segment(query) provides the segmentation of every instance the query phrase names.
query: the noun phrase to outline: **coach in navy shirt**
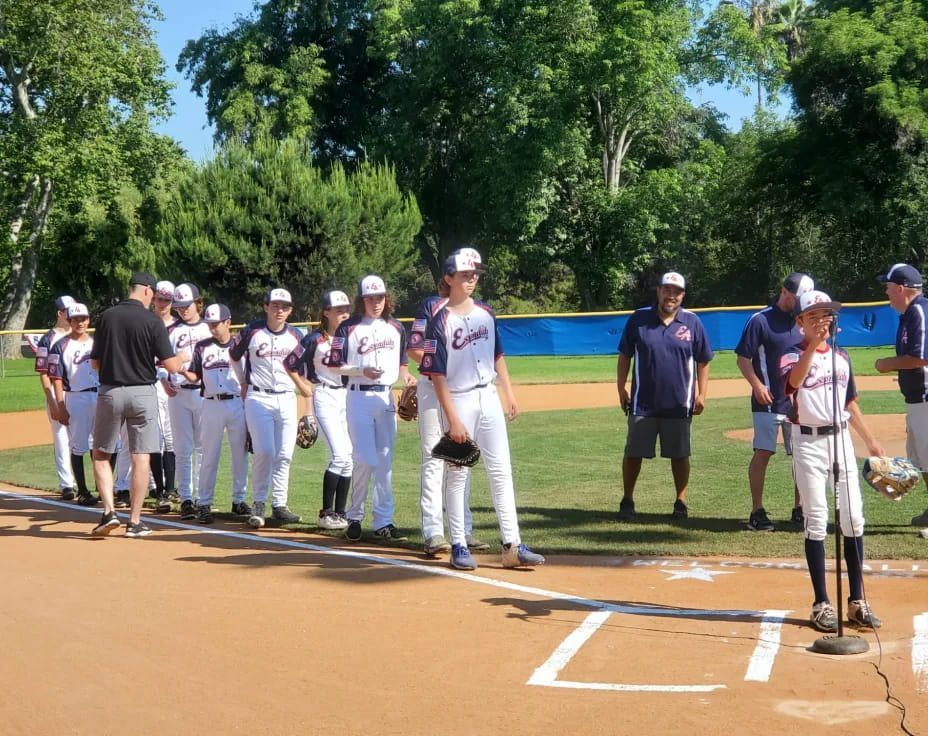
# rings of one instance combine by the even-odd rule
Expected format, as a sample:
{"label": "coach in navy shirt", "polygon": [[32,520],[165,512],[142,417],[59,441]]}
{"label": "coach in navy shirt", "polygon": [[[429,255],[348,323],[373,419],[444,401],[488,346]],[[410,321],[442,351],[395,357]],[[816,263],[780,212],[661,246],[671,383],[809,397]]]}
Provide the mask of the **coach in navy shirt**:
{"label": "coach in navy shirt", "polygon": [[[780,376],[780,358],[788,349],[801,342],[802,334],[795,321],[793,312],[799,297],[814,288],[813,280],[806,274],[792,273],[785,280],[775,303],[753,315],[744,327],[741,338],[735,350],[739,369],[752,388],[751,403],[754,429],[753,454],[748,471],[752,508],[747,529],[754,531],[774,531],[774,526],[763,507],[763,495],[766,471],[770,459],[776,451],[778,431],[782,432],[786,455],[792,455],[791,431],[786,416],[791,404],[785,393],[785,383]],[[794,507],[791,521],[801,525],[803,520],[798,491],[794,486]]]}
{"label": "coach in navy shirt", "polygon": [[[690,432],[691,416],[703,412],[707,391],[709,366],[713,353],[701,322],[695,314],[681,307],[685,291],[685,280],[678,272],[664,273],[657,290],[656,305],[637,310],[628,320],[620,342],[617,369],[617,385],[621,407],[629,414],[628,434],[623,461],[623,498],[620,504],[619,519],[627,522],[635,517],[633,494],[643,459],[655,457],[656,439],[660,436],[662,457],[670,458],[676,494],[672,517],[678,519],[687,518],[686,494],[690,468]],[[630,394],[626,384],[633,363],[634,371]]]}
{"label": "coach in navy shirt", "polygon": [[[886,294],[893,309],[900,313],[895,346],[896,357],[878,359],[874,365],[881,374],[898,370],[898,383],[906,404],[907,456],[918,468],[928,468],[928,344],[926,340],[926,319],[928,315],[928,301],[922,293],[922,277],[917,269],[907,264],[897,263],[884,275],[878,276],[879,280],[886,283]],[[928,508],[923,513],[911,519],[914,526],[928,527]],[[928,485],[928,473],[922,474]]]}

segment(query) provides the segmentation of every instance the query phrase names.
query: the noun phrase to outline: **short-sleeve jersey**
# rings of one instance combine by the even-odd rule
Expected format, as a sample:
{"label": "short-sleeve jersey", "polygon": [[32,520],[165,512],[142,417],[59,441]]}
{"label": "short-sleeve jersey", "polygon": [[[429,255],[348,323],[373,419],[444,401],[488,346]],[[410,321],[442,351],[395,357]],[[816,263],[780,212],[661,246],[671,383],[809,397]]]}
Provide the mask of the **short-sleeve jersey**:
{"label": "short-sleeve jersey", "polygon": [[239,379],[231,366],[229,351],[234,342],[232,338],[226,343],[219,343],[214,337],[197,342],[193,350],[189,370],[197,375],[201,384],[201,394],[205,396],[214,396],[218,394],[239,394],[241,388]]}
{"label": "short-sleeve jersey", "polygon": [[49,352],[54,345],[68,334],[68,331],[59,332],[52,328],[42,335],[37,344],[36,353],[35,371],[38,373],[48,373],[48,358]]}
{"label": "short-sleeve jersey", "polygon": [[383,369],[383,373],[378,379],[373,380],[363,376],[350,376],[349,383],[367,385],[372,384],[391,385],[398,379],[400,365],[407,365],[405,328],[395,320],[372,319],[365,316],[354,316],[339,325],[332,340],[330,355],[330,364],[334,367],[346,365],[363,368],[372,367]]}
{"label": "short-sleeve jersey", "polygon": [[98,372],[92,368],[90,359],[93,342],[92,336],[84,341],[78,341],[66,336],[53,345],[48,356],[48,376],[53,379],[62,381],[64,392],[78,392],[98,387],[99,383]]}
{"label": "short-sleeve jersey", "polygon": [[249,384],[260,389],[281,392],[293,391],[293,383],[286,371],[284,361],[300,343],[303,336],[296,328],[286,323],[276,332],[269,330],[266,320],[262,319],[250,323],[236,337],[230,350],[230,357],[234,360],[241,360],[244,356],[246,379]]}
{"label": "short-sleeve jersey", "polygon": [[[896,336],[896,356],[910,356],[921,359],[928,359],[928,345],[926,345],[926,318],[928,318],[928,299],[920,293],[909,305],[905,312],[900,315]],[[899,387],[906,403],[920,403],[928,401],[928,366],[920,368],[898,370]]]}
{"label": "short-sleeve jersey", "polygon": [[638,310],[630,316],[618,346],[619,352],[633,361],[631,402],[633,415],[672,418],[685,418],[691,416],[696,394],[697,364],[709,363],[714,356],[701,321],[694,312],[680,308],[667,326],[660,318],[656,307],[650,306]]}
{"label": "short-sleeve jersey", "polygon": [[[202,320],[194,323],[187,323],[179,319],[167,326],[168,335],[175,353],[182,350],[192,356],[194,349],[199,342],[210,339],[211,335],[208,323]],[[174,384],[187,384],[187,379],[178,374],[171,379]],[[189,362],[185,365],[181,365],[182,369],[190,370]]]}
{"label": "short-sleeve jersey", "polygon": [[424,354],[419,369],[425,375],[444,375],[451,393],[462,393],[490,383],[496,379],[495,360],[504,353],[495,315],[489,306],[484,303],[475,301],[473,308],[467,315],[461,315],[451,310],[445,305],[440,308],[428,324],[422,349]]}
{"label": "short-sleeve jersey", "polygon": [[[789,382],[789,376],[806,346],[804,342],[786,351],[781,358],[781,368],[785,389],[792,401],[788,417],[791,422],[814,427],[829,426],[833,424],[833,414],[834,390],[838,392],[837,398],[840,409],[840,421],[848,421],[847,406],[858,397],[849,356],[839,348],[833,357],[831,347],[818,348],[815,353],[806,377],[798,388],[793,388]],[[836,372],[831,368],[834,356]]]}
{"label": "short-sleeve jersey", "polygon": [[784,414],[788,412],[791,403],[785,392],[785,385],[780,376],[780,359],[783,354],[802,340],[802,333],[792,316],[775,305],[771,305],[751,316],[745,326],[735,351],[738,356],[751,360],[754,373],[771,394],[773,402],[770,406],[758,403],[752,392],[751,401],[752,411]]}
{"label": "short-sleeve jersey", "polygon": [[330,367],[330,356],[333,337],[322,333],[318,331],[314,331],[303,338],[301,342],[286,359],[285,364],[287,369],[304,377],[315,384],[320,384],[332,387],[339,387],[347,383],[347,378],[334,371]]}
{"label": "short-sleeve jersey", "polygon": [[427,298],[421,303],[412,323],[408,347],[411,349],[421,349],[425,339],[426,330],[428,323],[435,315],[448,301],[447,297],[443,297],[434,295]]}

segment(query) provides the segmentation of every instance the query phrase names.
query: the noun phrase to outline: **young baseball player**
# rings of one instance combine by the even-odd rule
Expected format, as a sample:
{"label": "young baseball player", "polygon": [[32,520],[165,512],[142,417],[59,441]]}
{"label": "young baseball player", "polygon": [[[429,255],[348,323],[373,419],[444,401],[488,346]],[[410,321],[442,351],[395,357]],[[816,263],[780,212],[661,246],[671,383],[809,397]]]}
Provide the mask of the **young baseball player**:
{"label": "young baseball player", "polygon": [[204,402],[201,419],[203,456],[199,474],[196,507],[198,523],[213,524],[212,505],[223,435],[227,431],[232,471],[232,513],[241,516],[250,516],[252,511],[246,502],[247,467],[245,410],[241,394],[241,384],[236,372],[232,369],[229,352],[233,342],[231,334],[231,312],[225,304],[212,304],[205,311],[204,318],[213,337],[197,343],[194,347],[189,369],[183,373],[189,382],[200,384]]}
{"label": "young baseball player", "polygon": [[56,312],[56,324],[41,337],[36,348],[35,370],[39,376],[46,402],[46,411],[52,433],[56,468],[62,500],[73,500],[75,496],[74,483],[69,454],[69,439],[67,429],[57,421],[58,408],[52,384],[48,376],[48,354],[53,345],[71,331],[67,316],[67,308],[76,302],[71,296],[62,296],[55,300]]}
{"label": "young baseball player", "polygon": [[[464,247],[452,253],[444,262],[443,277],[449,288],[448,301],[429,322],[422,348],[421,374],[431,377],[443,416],[445,426],[453,441],[462,442],[469,436],[478,444],[485,462],[493,504],[496,511],[503,544],[502,563],[505,567],[542,565],[546,558],[533,552],[521,541],[514,493],[506,419],[514,420],[519,412],[510,381],[494,313],[487,305],[473,300],[472,295],[484,268],[478,251]],[[470,468],[448,468],[445,498],[452,546],[450,560],[452,567],[473,571],[478,565],[468,550],[464,522],[465,490]],[[505,415],[494,382],[501,384],[507,404]]]}
{"label": "young baseball player", "polygon": [[[169,394],[165,387],[168,374],[162,367],[157,370],[158,381],[156,385],[162,441],[162,451],[151,455],[151,470],[155,486],[156,502],[156,510],[162,514],[171,511],[170,497],[176,494],[175,479],[176,468],[169,408]],[[153,310],[162,320],[166,328],[170,327],[175,320],[172,310],[175,286],[171,281],[162,280],[157,283],[153,303]],[[171,386],[172,395],[176,395],[176,390]]]}
{"label": "young baseball player", "polygon": [[170,397],[169,410],[175,454],[181,519],[196,519],[197,515],[194,499],[197,493],[197,475],[202,462],[202,441],[201,426],[203,403],[200,382],[189,382],[182,372],[189,370],[190,356],[198,342],[211,338],[209,326],[202,318],[202,300],[196,286],[189,283],[182,283],[175,288],[173,306],[180,318],[168,326],[168,334],[175,354],[182,357],[181,372],[161,383]]}
{"label": "young baseball player", "polygon": [[234,367],[239,373],[245,405],[246,424],[252,440],[254,456],[252,470],[254,506],[246,524],[256,529],[265,525],[265,509],[270,487],[273,518],[284,523],[296,523],[301,519],[287,508],[290,466],[297,433],[296,405],[293,383],[286,371],[284,361],[300,343],[302,334],[286,322],[293,308],[290,292],[282,288],[273,288],[266,293],[264,307],[266,318],[252,322],[242,330],[229,351]]}
{"label": "young baseball player", "polygon": [[[800,297],[798,322],[804,333],[804,341],[786,352],[781,359],[781,373],[785,380],[786,391],[793,401],[788,415],[792,425],[794,475],[801,496],[805,528],[805,554],[815,597],[810,618],[813,626],[820,631],[831,632],[838,630],[837,614],[828,597],[825,564],[825,544],[829,505],[826,490],[829,485],[837,493],[849,588],[847,616],[849,622],[860,626],[878,628],[881,624],[864,598],[862,577],[864,520],[855,453],[847,428],[849,424],[864,441],[871,456],[883,456],[885,452],[868,429],[856,401],[857,395],[852,368],[847,353],[834,351],[827,341],[836,324],[836,314],[842,307],[823,292],[812,290]],[[838,464],[838,487],[834,488],[833,467]],[[835,418],[835,403],[839,413]]]}
{"label": "young baseball player", "polygon": [[[421,525],[426,555],[433,556],[450,551],[451,547],[444,535],[444,504],[443,497],[447,463],[440,459],[433,458],[431,451],[442,435],[442,429],[439,403],[430,377],[426,376],[417,383],[418,425],[420,441],[420,503]],[[438,294],[426,298],[419,307],[412,324],[407,352],[408,358],[421,365],[427,326],[432,317],[448,302],[448,283],[442,278],[438,284]],[[469,505],[470,487],[470,473],[468,480],[465,488],[464,519],[466,544],[471,551],[489,549],[489,545],[472,534],[472,513]]]}
{"label": "young baseball player", "polygon": [[349,541],[359,541],[362,536],[361,523],[365,515],[365,503],[373,475],[372,515],[375,537],[386,541],[401,541],[406,539],[393,524],[392,459],[396,430],[396,418],[392,385],[399,379],[407,386],[415,383],[407,368],[405,329],[392,317],[393,304],[382,279],[370,274],[360,281],[354,315],[337,328],[330,352],[330,366],[348,379],[347,418],[353,453],[352,489],[346,536]]}
{"label": "young baseball player", "polygon": [[68,430],[71,466],[78,490],[77,500],[80,505],[91,506],[99,504],[99,498],[91,494],[87,486],[83,458],[92,446],[93,429],[99,383],[97,371],[92,368],[89,358],[94,339],[88,334],[89,314],[86,305],[74,302],[66,309],[71,331],[53,345],[48,355],[48,376],[52,380],[58,409],[57,419]]}
{"label": "young baseball player", "polygon": [[350,317],[351,301],[343,291],[334,290],[325,293],[322,299],[322,311],[319,329],[307,335],[287,359],[286,366],[288,373],[300,391],[300,416],[315,416],[329,449],[329,462],[323,477],[322,502],[318,523],[319,528],[330,530],[344,530],[348,526],[346,507],[353,469],[351,440],[348,429],[347,414],[347,379],[329,367],[333,335],[339,325]]}

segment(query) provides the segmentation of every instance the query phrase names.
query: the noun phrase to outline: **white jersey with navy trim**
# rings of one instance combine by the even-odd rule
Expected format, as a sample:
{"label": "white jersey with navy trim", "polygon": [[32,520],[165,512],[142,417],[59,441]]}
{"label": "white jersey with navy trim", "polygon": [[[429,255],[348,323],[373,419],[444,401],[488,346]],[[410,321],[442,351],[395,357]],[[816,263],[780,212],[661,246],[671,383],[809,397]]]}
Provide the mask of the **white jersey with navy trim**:
{"label": "white jersey with navy trim", "polygon": [[301,342],[286,359],[286,365],[287,369],[304,377],[314,384],[319,384],[331,387],[340,387],[346,384],[347,378],[332,370],[330,366],[332,343],[333,337],[316,331],[304,337]]}
{"label": "white jersey with navy trim", "polygon": [[267,391],[293,393],[293,383],[286,371],[285,360],[301,342],[303,336],[296,328],[286,323],[279,331],[275,332],[268,328],[266,321],[262,319],[253,322],[246,326],[236,338],[230,350],[230,357],[234,360],[245,358],[245,370],[247,383],[255,387]]}
{"label": "white jersey with navy trim", "polygon": [[221,394],[230,394],[239,395],[241,387],[238,377],[232,368],[229,353],[231,347],[234,341],[230,339],[228,343],[222,344],[212,337],[198,342],[194,349],[189,370],[199,377],[202,385],[201,394],[207,397],[211,397]]}
{"label": "white jersey with navy trim", "polygon": [[[833,425],[833,413],[834,391],[837,390],[837,401],[840,415],[837,421],[846,422],[850,416],[846,407],[857,398],[856,386],[849,358],[845,352],[839,349],[834,356],[830,347],[821,348],[816,351],[807,374],[801,385],[796,389],[789,384],[789,374],[798,362],[805,347],[804,343],[787,351],[781,358],[781,372],[786,382],[786,394],[792,396],[792,405],[788,414],[790,421],[801,425],[817,427],[829,426]],[[837,381],[832,369],[833,356],[837,372]]]}
{"label": "white jersey with navy trim", "polygon": [[[211,335],[208,324],[201,320],[195,323],[187,323],[179,319],[167,327],[169,339],[175,354],[181,350],[192,356],[195,346],[201,341],[210,339]],[[171,378],[172,383],[179,385],[188,383],[184,377],[175,373]],[[185,370],[189,370],[190,361],[180,367]]]}
{"label": "white jersey with navy trim", "polygon": [[339,326],[332,341],[330,360],[332,366],[348,365],[361,368],[379,368],[384,372],[375,380],[362,376],[352,376],[349,383],[363,385],[381,385],[390,386],[398,380],[400,365],[407,365],[405,328],[395,320],[373,319],[366,317],[351,317]]}
{"label": "white jersey with navy trim", "polygon": [[62,381],[64,392],[79,392],[96,388],[100,385],[97,371],[91,367],[90,355],[93,344],[93,338],[88,336],[86,340],[80,341],[67,337],[57,341],[51,348],[47,357],[48,369],[48,377]]}
{"label": "white jersey with navy trim", "polygon": [[484,303],[475,301],[473,308],[467,315],[460,315],[443,306],[429,322],[423,347],[424,354],[419,371],[425,375],[446,375],[449,389],[452,393],[466,392],[479,386],[484,386],[494,381],[496,377],[495,361],[503,352],[495,315],[490,307]]}

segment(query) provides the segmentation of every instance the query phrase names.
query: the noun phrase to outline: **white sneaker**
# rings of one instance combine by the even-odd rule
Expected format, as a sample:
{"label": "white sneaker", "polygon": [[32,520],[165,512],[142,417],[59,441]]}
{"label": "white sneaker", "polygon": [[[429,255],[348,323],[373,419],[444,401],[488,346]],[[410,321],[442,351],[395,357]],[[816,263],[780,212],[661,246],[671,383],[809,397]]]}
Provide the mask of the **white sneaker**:
{"label": "white sneaker", "polygon": [[531,566],[540,565],[545,563],[545,558],[541,555],[533,552],[525,545],[520,543],[514,544],[503,545],[502,556],[502,566],[510,568],[524,566]]}
{"label": "white sneaker", "polygon": [[320,510],[317,525],[320,529],[329,530],[342,530],[346,529],[348,524],[347,519],[332,511]]}
{"label": "white sneaker", "polygon": [[433,535],[427,539],[424,546],[424,550],[427,555],[434,556],[444,552],[449,552],[452,548],[451,544],[448,543],[444,536],[440,535]]}
{"label": "white sneaker", "polygon": [[265,502],[254,502],[251,516],[248,518],[247,523],[251,528],[259,529],[265,525]]}

